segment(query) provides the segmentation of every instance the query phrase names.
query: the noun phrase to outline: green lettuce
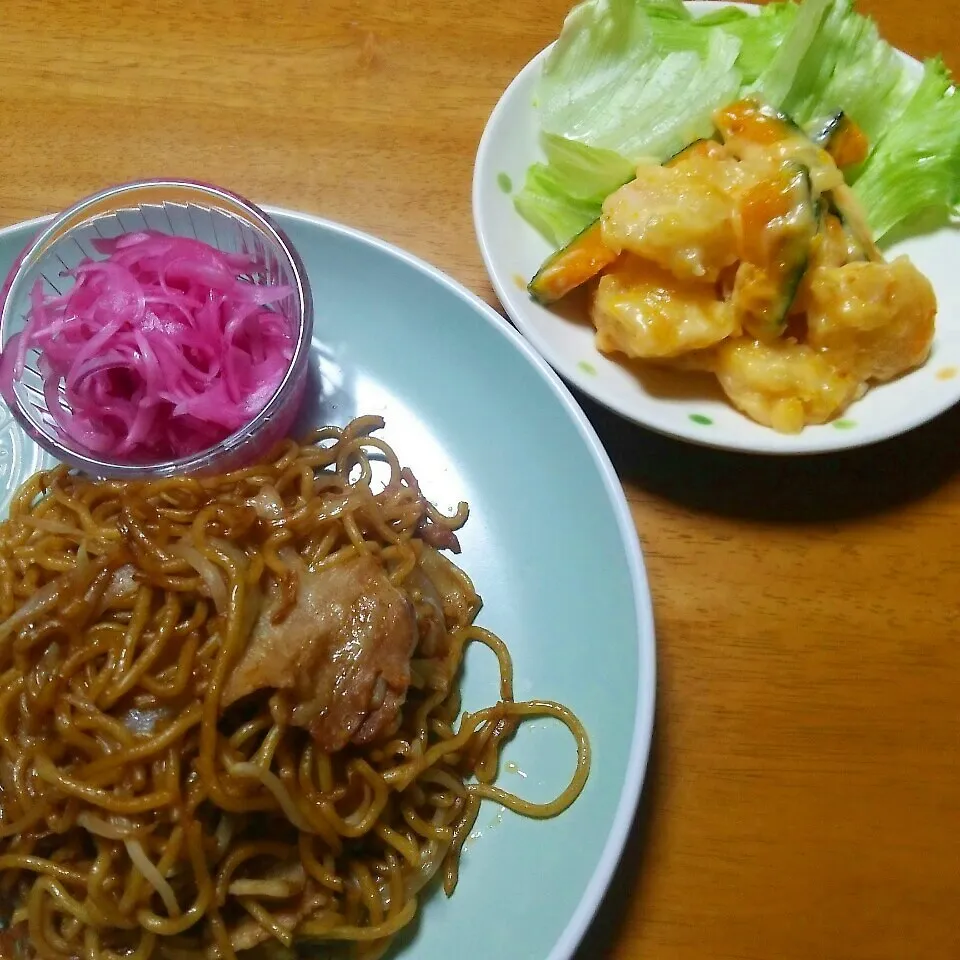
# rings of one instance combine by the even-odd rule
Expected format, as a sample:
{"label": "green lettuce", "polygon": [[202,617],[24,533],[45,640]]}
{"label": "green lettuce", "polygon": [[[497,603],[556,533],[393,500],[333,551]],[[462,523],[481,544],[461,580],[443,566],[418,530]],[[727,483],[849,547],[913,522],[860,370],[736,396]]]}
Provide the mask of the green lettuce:
{"label": "green lettuce", "polygon": [[556,247],[562,247],[600,215],[602,203],[605,197],[634,177],[634,165],[617,153],[587,146],[576,141],[550,134],[543,134],[540,139],[548,162],[534,164],[528,169],[523,187],[514,200],[517,211]]}
{"label": "green lettuce", "polygon": [[762,7],[756,16],[736,7],[727,7],[695,19],[679,0],[640,0],[649,18],[649,25],[657,51],[661,54],[692,52],[704,59],[708,54],[712,38],[719,28],[726,35],[741,42],[735,65],[743,84],[753,82],[785,39],[796,17],[797,7],[791,3],[773,3]]}
{"label": "green lettuce", "polygon": [[[644,158],[667,158],[698,137],[709,135],[713,128],[712,113],[736,95],[741,86],[741,77],[735,66],[741,42],[721,30],[710,31],[704,57],[693,50],[660,51],[645,6],[635,0],[587,0],[571,13],[544,66],[538,94],[542,131],[618,153],[635,163]],[[688,25],[687,32],[697,29]]]}
{"label": "green lettuce", "polygon": [[960,202],[960,148],[960,100],[942,63],[927,64],[922,84],[914,67],[880,36],[874,21],[855,12],[851,0],[808,0],[771,3],[752,15],[732,6],[695,19],[680,0],[584,0],[568,14],[557,42],[546,59],[537,93],[545,161],[532,165],[515,200],[516,210],[554,245],[561,246],[599,215],[603,199],[631,176],[637,162],[663,161],[697,138],[713,134],[712,114],[717,108],[749,94],[768,101],[811,130],[842,110],[861,126],[873,148],[864,166],[847,174],[867,209],[871,226],[880,238],[902,221],[932,207],[949,212]]}
{"label": "green lettuce", "polygon": [[694,19],[682,0],[643,0],[642,5],[647,15],[653,19],[673,20],[691,23]]}
{"label": "green lettuce", "polygon": [[832,0],[806,0],[801,5],[797,16],[788,34],[749,89],[751,94],[772,104],[779,106],[785,102],[806,71],[816,66],[815,60],[809,55]]}
{"label": "green lettuce", "polygon": [[[735,66],[741,42],[726,32],[699,29],[679,0],[588,0],[572,10],[557,41],[547,59],[536,96],[541,118],[541,141],[547,162],[532,164],[514,202],[519,213],[556,247],[564,244],[600,214],[603,198],[632,177],[636,164],[645,159],[665,160],[695,139],[712,133],[712,112],[735,96],[743,82]],[[700,53],[687,41],[683,50],[670,49],[680,42],[676,30],[669,41],[655,31],[653,23],[675,22],[684,33],[705,37]]]}
{"label": "green lettuce", "polygon": [[942,60],[936,58],[925,63],[922,80],[904,110],[878,141],[853,187],[867,212],[869,225],[879,239],[921,210],[954,211],[960,201],[960,97]]}
{"label": "green lettuce", "polygon": [[[782,50],[758,80],[753,91],[778,106],[800,124],[813,126],[841,110],[861,126],[871,143],[903,112],[919,82],[914,71],[895,49],[881,38],[875,22],[854,11],[851,0],[834,0],[825,4],[822,0],[806,0],[794,27],[784,39]],[[781,59],[792,61],[796,67],[791,71],[782,71]],[[819,14],[818,29],[811,33],[809,29]]]}
{"label": "green lettuce", "polygon": [[745,85],[753,84],[785,42],[797,18],[799,7],[791,2],[765,4],[753,15],[738,7],[727,7],[709,14],[694,21],[700,28],[701,35],[714,28],[718,28],[740,40],[741,48],[736,64]]}

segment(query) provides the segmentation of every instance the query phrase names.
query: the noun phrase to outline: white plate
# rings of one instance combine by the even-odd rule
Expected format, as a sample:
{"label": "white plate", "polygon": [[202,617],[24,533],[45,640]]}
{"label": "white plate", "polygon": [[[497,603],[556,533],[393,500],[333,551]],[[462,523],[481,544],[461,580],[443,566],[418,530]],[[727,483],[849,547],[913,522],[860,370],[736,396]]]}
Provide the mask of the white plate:
{"label": "white plate", "polygon": [[[809,427],[798,435],[781,435],[744,417],[727,402],[712,378],[652,370],[640,373],[601,354],[594,345],[593,330],[582,309],[548,309],[533,302],[524,288],[552,248],[514,209],[512,192],[521,188],[528,165],[544,158],[538,142],[538,119],[533,103],[541,66],[548,51],[544,50],[520,72],[504,93],[490,117],[479,146],[473,180],[473,214],[480,250],[496,293],[513,322],[557,371],[580,390],[624,417],[659,432],[701,444],[743,451],[782,454],[824,452],[872,443],[912,429],[954,405],[960,397],[960,231],[947,227],[896,244],[884,252],[890,257],[906,252],[933,283],[939,306],[936,335],[930,360],[921,368],[889,384],[873,388],[834,423]],[[729,4],[695,0],[686,4],[696,16]],[[919,63],[903,55],[919,71]]]}

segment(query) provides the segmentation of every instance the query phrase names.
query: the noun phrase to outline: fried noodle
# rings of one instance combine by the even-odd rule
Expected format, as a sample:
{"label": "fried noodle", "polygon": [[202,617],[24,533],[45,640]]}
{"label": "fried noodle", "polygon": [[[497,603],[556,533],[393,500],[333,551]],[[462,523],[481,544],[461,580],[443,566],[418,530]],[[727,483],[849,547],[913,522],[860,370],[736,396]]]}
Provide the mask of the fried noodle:
{"label": "fried noodle", "polygon": [[[554,817],[577,799],[589,773],[588,736],[574,714],[556,702],[514,700],[511,657],[502,641],[474,623],[481,602],[468,578],[440,549],[459,550],[455,532],[467,519],[466,504],[447,517],[430,504],[387,444],[372,435],[383,421],[369,417],[318,431],[303,444],[287,440],[262,464],[221,476],[128,482],[84,479],[60,467],[34,476],[18,492],[0,532],[0,911],[8,927],[0,936],[0,957],[12,948],[50,960],[130,960],[298,956],[346,942],[353,956],[373,960],[416,915],[424,887],[439,873],[448,896],[456,884],[460,853],[485,797],[529,817]],[[551,803],[532,803],[495,786],[501,750],[524,717],[554,717],[569,728],[577,744],[577,768],[568,787]],[[495,705],[462,713],[458,680],[466,647],[484,644],[500,663],[500,692]],[[389,604],[363,593],[330,596],[331,585],[359,577],[363,569]],[[401,637],[408,616],[413,641],[392,660],[384,637]],[[303,651],[320,649],[317,623],[325,623],[327,673]],[[354,631],[340,648],[330,640],[345,623]]]}

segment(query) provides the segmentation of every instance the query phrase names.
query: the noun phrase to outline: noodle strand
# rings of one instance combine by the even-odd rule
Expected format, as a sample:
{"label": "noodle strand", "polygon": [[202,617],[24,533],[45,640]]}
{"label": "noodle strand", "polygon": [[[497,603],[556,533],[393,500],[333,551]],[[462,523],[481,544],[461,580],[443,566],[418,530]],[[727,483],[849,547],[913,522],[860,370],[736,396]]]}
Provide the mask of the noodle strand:
{"label": "noodle strand", "polygon": [[[304,954],[346,942],[357,960],[377,960],[416,915],[426,887],[439,875],[448,896],[456,887],[462,850],[485,799],[532,819],[556,816],[577,800],[590,774],[590,745],[582,723],[566,706],[546,700],[515,701],[512,657],[502,639],[474,623],[482,603],[471,581],[441,550],[459,552],[456,533],[468,518],[467,504],[446,515],[423,497],[417,480],[383,440],[368,435],[384,426],[380,417],[360,417],[344,428],[321,427],[305,445],[285,440],[261,463],[218,476],[135,481],[89,480],[60,467],[33,476],[14,496],[9,519],[0,525],[0,917],[30,960],[209,960],[264,959],[281,949]],[[555,718],[569,731],[578,752],[570,782],[549,802],[529,801],[497,786],[502,753],[519,726],[532,717]],[[495,704],[463,713],[459,682],[466,652],[475,643],[493,653],[500,671]]]}

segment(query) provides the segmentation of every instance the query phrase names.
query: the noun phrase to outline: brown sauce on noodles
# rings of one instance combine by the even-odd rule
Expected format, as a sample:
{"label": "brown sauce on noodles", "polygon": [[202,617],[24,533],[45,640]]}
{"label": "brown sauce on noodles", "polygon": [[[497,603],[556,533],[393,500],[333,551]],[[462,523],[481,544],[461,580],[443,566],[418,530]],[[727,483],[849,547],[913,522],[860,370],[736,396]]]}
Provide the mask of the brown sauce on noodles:
{"label": "brown sauce on noodles", "polygon": [[[425,886],[439,873],[448,895],[456,885],[459,854],[485,797],[532,817],[554,816],[576,800],[589,772],[589,746],[581,724],[559,703],[514,701],[511,660],[503,641],[473,623],[481,603],[469,578],[445,556],[467,516],[466,504],[449,518],[432,507],[388,445],[369,434],[383,425],[377,418],[359,418],[344,429],[324,428],[303,445],[288,441],[265,463],[224,476],[135,482],[91,481],[58,469],[36,475],[21,488],[0,531],[0,911],[0,955],[84,960],[292,957],[344,943],[356,957],[377,958],[415,915]],[[526,716],[553,716],[567,725],[577,741],[578,763],[572,782],[553,803],[531,804],[494,786],[501,747]],[[461,714],[458,678],[465,646],[485,644],[499,660],[501,677],[498,703],[471,714]],[[374,484],[375,460],[390,468],[386,484]]]}

